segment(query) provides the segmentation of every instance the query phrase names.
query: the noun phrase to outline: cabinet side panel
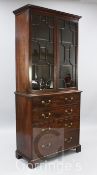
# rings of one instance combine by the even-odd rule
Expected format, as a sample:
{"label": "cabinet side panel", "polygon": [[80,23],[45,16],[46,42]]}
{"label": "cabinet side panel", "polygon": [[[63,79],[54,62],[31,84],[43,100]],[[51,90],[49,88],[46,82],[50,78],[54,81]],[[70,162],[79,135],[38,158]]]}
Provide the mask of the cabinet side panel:
{"label": "cabinet side panel", "polygon": [[24,91],[28,89],[29,81],[29,10],[24,11],[23,13],[16,15],[16,91]]}
{"label": "cabinet side panel", "polygon": [[17,151],[18,151],[23,155],[29,159],[31,159],[31,144],[32,146],[31,140],[32,132],[32,128],[31,123],[32,125],[31,118],[31,102],[28,98],[16,95],[16,131],[17,147]]}

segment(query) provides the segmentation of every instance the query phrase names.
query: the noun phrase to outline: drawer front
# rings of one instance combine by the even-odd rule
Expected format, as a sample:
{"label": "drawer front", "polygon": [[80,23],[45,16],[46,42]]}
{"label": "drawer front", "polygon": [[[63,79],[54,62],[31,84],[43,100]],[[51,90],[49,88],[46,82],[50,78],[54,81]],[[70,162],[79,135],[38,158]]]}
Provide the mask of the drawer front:
{"label": "drawer front", "polygon": [[51,123],[51,127],[53,124],[53,128],[64,128],[66,130],[75,129],[79,129],[80,127],[80,121],[78,119],[74,120],[70,120],[60,119],[58,120],[54,120],[52,125]]}
{"label": "drawer front", "polygon": [[64,94],[61,98],[60,96],[60,101],[62,98],[62,103],[63,101],[65,105],[79,104],[80,104],[80,93],[71,93],[67,94]]}
{"label": "drawer front", "polygon": [[66,94],[59,95],[55,97],[55,101],[54,106],[56,103],[57,108],[59,106],[63,106],[76,104],[80,104],[80,93],[64,93]]}
{"label": "drawer front", "polygon": [[63,138],[64,134],[64,130],[62,129],[53,129],[52,127],[52,130],[43,130],[40,128],[34,128],[33,131],[33,149],[32,156],[33,154],[33,159],[38,159],[38,158],[42,159],[46,159],[46,156],[54,154],[58,154],[58,152],[64,149],[64,138],[63,140],[64,136]]}
{"label": "drawer front", "polygon": [[79,130],[77,129],[75,130],[74,130],[67,132],[64,131],[64,149],[68,149],[78,145],[79,143]]}
{"label": "drawer front", "polygon": [[45,96],[37,97],[33,97],[32,102],[32,109],[35,110],[33,109],[37,110],[37,107],[42,108],[47,107],[51,107],[58,108],[60,106],[70,105],[75,104],[79,104],[80,102],[80,93],[66,93],[64,94],[59,94],[46,96],[45,94]]}
{"label": "drawer front", "polygon": [[40,109],[42,110],[38,109],[40,110],[37,109],[37,111],[33,111],[32,114],[32,118],[33,122],[44,122],[42,121],[48,122],[52,119],[54,118],[54,113],[50,110],[46,109],[48,110]]}
{"label": "drawer front", "polygon": [[37,110],[37,108],[43,108],[46,107],[44,108],[52,107],[52,106],[55,102],[55,97],[53,96],[48,96],[44,95],[46,96],[37,97],[33,97],[32,100],[32,108],[33,110]]}
{"label": "drawer front", "polygon": [[56,119],[64,118],[66,120],[72,119],[74,120],[77,116],[79,119],[80,113],[80,106],[78,105],[74,105],[70,106],[66,106],[62,108],[59,108],[56,110],[52,108],[45,108],[45,109],[43,108],[39,109],[41,108],[37,108],[37,110],[32,110],[32,120],[35,122],[39,122],[46,121],[48,122],[49,120]]}

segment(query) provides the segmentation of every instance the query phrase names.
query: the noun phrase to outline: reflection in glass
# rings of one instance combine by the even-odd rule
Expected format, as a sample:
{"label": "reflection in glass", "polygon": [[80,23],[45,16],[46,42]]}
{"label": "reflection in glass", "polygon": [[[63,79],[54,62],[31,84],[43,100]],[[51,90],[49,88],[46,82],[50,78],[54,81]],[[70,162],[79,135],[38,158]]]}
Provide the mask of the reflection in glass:
{"label": "reflection in glass", "polygon": [[53,68],[54,70],[53,65],[48,64],[42,65],[44,64],[38,65],[40,64],[36,65],[32,65],[32,80],[34,80],[32,83],[33,84],[35,80],[37,82],[37,89],[35,88],[36,89],[32,88],[35,90],[42,89],[48,89],[53,88]]}

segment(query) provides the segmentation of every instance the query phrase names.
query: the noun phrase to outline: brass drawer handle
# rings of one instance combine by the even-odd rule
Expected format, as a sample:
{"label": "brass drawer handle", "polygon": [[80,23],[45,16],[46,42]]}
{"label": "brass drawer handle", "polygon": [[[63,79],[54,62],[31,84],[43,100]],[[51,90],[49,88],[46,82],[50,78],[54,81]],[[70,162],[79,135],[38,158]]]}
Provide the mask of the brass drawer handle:
{"label": "brass drawer handle", "polygon": [[72,123],[67,124],[69,123],[65,123],[65,127],[69,127],[68,128],[72,127],[73,123],[71,122]]}
{"label": "brass drawer handle", "polygon": [[45,145],[46,144],[41,145],[42,148],[49,148],[51,146],[51,142],[49,142],[49,143]]}
{"label": "brass drawer handle", "polygon": [[70,97],[70,99],[66,97],[65,100],[65,101],[69,100],[67,101],[71,101],[75,98],[74,97]]}
{"label": "brass drawer handle", "polygon": [[72,100],[75,98],[71,97],[71,101]]}
{"label": "brass drawer handle", "polygon": [[51,102],[50,98],[47,102],[43,100],[41,102],[42,104],[49,105]]}
{"label": "brass drawer handle", "polygon": [[42,128],[41,130],[42,132],[46,131],[50,131],[52,129],[50,128]]}
{"label": "brass drawer handle", "polygon": [[48,116],[47,116],[43,113],[42,112],[42,117],[47,118],[48,118],[52,115],[51,114],[49,111]]}
{"label": "brass drawer handle", "polygon": [[72,107],[70,110],[70,111],[66,109],[65,112],[66,113],[70,115],[73,111]]}
{"label": "brass drawer handle", "polygon": [[40,102],[43,104],[45,104],[45,101],[43,100]]}
{"label": "brass drawer handle", "polygon": [[45,114],[43,113],[42,112],[42,117],[46,118],[45,117]]}
{"label": "brass drawer handle", "polygon": [[70,143],[72,141],[72,137],[68,137],[70,138],[65,138],[65,140],[63,140],[67,143]]}
{"label": "brass drawer handle", "polygon": [[50,111],[48,114],[49,115],[44,117],[46,118],[49,118],[51,115]]}
{"label": "brass drawer handle", "polygon": [[51,116],[51,113],[49,111],[49,116]]}
{"label": "brass drawer handle", "polygon": [[48,100],[48,103],[51,103],[51,100]]}
{"label": "brass drawer handle", "polygon": [[46,105],[49,105],[51,102],[50,98],[46,103]]}

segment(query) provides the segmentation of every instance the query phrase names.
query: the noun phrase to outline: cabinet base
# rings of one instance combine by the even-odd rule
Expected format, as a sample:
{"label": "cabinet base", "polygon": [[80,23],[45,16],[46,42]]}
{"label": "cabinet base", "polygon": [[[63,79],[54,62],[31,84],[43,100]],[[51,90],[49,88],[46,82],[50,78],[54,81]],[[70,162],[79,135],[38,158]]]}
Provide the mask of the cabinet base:
{"label": "cabinet base", "polygon": [[16,150],[15,155],[16,153],[16,158],[18,159],[22,159],[23,158],[21,154],[19,154]]}
{"label": "cabinet base", "polygon": [[[33,168],[37,167],[37,163],[32,161],[29,161],[28,163],[28,167],[31,169],[35,169]],[[38,162],[38,164],[39,164],[39,163]]]}
{"label": "cabinet base", "polygon": [[80,144],[77,148],[76,146],[76,153],[82,152],[81,151],[81,146]]}
{"label": "cabinet base", "polygon": [[[36,167],[40,164],[41,160],[38,159],[37,161],[27,159],[27,158],[24,157],[26,156],[22,156],[17,150],[16,152],[16,158],[19,159],[26,158],[24,159],[28,160],[28,166],[30,169],[34,169]],[[76,153],[77,153],[81,152],[81,145],[77,145],[79,146],[72,148],[75,149],[76,149]],[[64,152],[66,151],[65,149]],[[50,158],[49,156],[48,159]]]}

